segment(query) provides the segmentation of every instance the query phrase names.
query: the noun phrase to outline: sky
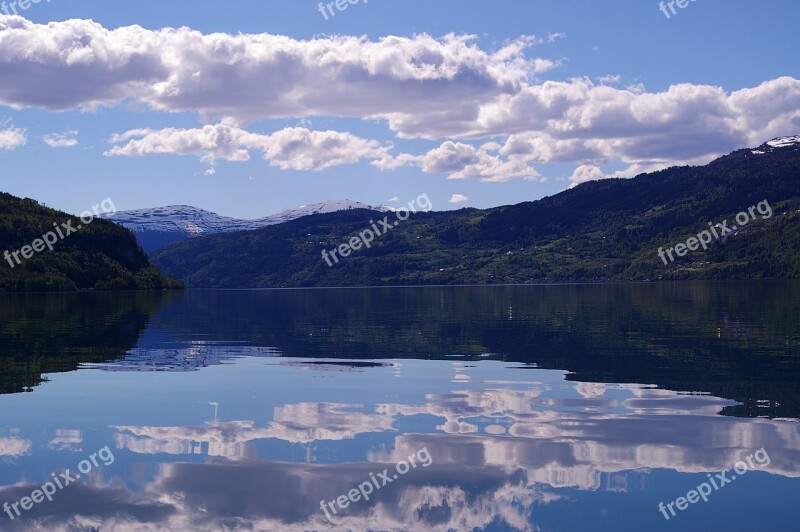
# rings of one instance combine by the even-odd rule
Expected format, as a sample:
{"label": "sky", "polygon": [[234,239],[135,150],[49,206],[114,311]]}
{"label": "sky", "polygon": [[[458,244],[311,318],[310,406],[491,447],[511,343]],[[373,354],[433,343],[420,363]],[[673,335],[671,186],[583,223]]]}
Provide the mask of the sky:
{"label": "sky", "polygon": [[491,207],[539,199],[592,179],[627,177],[675,165],[704,164],[736,149],[757,146],[770,139],[800,133],[800,63],[797,59],[800,4],[794,0],[676,0],[662,4],[653,0],[346,0],[326,6],[311,0],[156,1],[44,0],[34,3],[0,3],[0,190],[76,214],[109,197],[120,210],[187,204],[238,218],[258,218],[295,206],[336,199],[400,206],[425,193],[436,210]]}

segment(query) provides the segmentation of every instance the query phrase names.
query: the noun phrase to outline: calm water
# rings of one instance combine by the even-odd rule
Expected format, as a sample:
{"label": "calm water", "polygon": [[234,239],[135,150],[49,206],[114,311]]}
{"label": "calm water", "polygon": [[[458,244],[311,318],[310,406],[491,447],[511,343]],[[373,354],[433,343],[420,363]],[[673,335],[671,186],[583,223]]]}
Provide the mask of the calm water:
{"label": "calm water", "polygon": [[[800,282],[650,284],[646,285],[189,292],[181,294],[0,295],[0,503],[17,504],[0,514],[0,528],[30,530],[511,530],[798,530],[800,485]],[[715,477],[717,488],[682,511],[675,501]],[[19,503],[54,477],[64,485],[47,500]],[[744,459],[746,474],[728,471]]]}

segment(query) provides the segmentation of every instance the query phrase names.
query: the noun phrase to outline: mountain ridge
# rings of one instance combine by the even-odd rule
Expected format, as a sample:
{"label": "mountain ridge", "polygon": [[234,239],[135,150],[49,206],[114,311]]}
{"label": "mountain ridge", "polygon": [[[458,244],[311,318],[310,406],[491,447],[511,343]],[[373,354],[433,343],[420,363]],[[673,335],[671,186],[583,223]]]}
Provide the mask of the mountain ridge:
{"label": "mountain ridge", "polygon": [[[607,179],[588,182],[546,198],[503,207],[414,214],[398,228],[375,240],[373,244],[330,268],[319,258],[322,250],[338,247],[369,226],[376,212],[356,210],[301,219],[253,231],[210,236],[169,246],[153,255],[154,262],[172,275],[186,280],[189,286],[216,288],[242,288],[435,284],[478,284],[764,278],[800,276],[800,138],[784,137],[767,146],[763,154],[753,154],[751,149],[737,150],[706,165],[675,167],[629,179]],[[659,247],[675,245],[716,223],[767,199],[776,216],[755,222],[728,238],[713,243],[706,252],[696,252],[665,266],[657,256]]]}
{"label": "mountain ridge", "polygon": [[[75,216],[45,206],[31,199],[22,199],[0,191],[0,250],[9,253],[19,250],[25,260],[15,264],[8,255],[0,264],[0,292],[107,290],[154,290],[182,288],[182,284],[166,277],[151,263],[129,230],[103,219],[94,219],[90,224]],[[36,249],[36,241],[42,242],[45,233],[52,231],[58,222],[65,228],[66,235],[52,244],[52,249]],[[26,257],[25,247],[37,252]]]}
{"label": "mountain ridge", "polygon": [[251,230],[287,222],[305,216],[356,209],[369,209],[387,212],[390,208],[382,205],[372,206],[356,201],[345,200],[333,200],[294,207],[272,215],[250,220],[223,216],[207,210],[187,205],[175,205],[118,212],[105,218],[132,231],[145,251],[149,253],[158,250],[170,243],[201,236]]}

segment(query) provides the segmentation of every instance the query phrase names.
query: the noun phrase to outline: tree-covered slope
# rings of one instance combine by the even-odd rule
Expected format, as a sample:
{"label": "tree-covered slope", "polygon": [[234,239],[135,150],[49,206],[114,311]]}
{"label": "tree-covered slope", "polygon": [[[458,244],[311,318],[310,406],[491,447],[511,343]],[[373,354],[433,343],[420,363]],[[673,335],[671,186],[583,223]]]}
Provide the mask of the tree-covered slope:
{"label": "tree-covered slope", "polygon": [[[70,291],[91,289],[100,290],[181,288],[181,284],[162,275],[140,248],[131,232],[116,224],[96,218],[89,224],[83,224],[79,218],[44,206],[31,199],[20,199],[5,193],[0,193],[0,255],[0,291]],[[69,234],[67,229],[61,230],[65,237],[54,243],[52,252],[47,248],[26,259],[18,252],[19,265],[12,254],[28,246],[48,232],[55,230],[54,225],[63,223],[79,229]],[[4,255],[9,252],[10,260]]]}
{"label": "tree-covered slope", "polygon": [[[168,274],[185,280],[189,286],[226,288],[438,284],[565,282],[625,280],[782,278],[800,278],[800,144],[774,149],[740,150],[702,167],[678,167],[629,179],[613,179],[591,182],[537,201],[485,210],[466,209],[456,212],[416,213],[385,235],[376,238],[370,249],[360,249],[331,267],[321,258],[321,251],[333,249],[369,227],[371,220],[381,220],[386,214],[363,210],[308,217],[260,230],[197,239],[172,245],[154,255],[153,261]],[[670,248],[725,220],[734,226],[736,214],[766,201],[773,214],[767,218],[758,213],[747,225],[710,243],[707,250],[692,251],[665,266],[658,254],[659,247]]]}

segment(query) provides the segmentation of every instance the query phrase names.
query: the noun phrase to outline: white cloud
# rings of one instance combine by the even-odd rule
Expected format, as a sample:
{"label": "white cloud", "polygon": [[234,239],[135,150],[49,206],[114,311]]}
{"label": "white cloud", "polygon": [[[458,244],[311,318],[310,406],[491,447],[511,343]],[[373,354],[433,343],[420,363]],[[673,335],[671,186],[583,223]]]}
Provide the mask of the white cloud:
{"label": "white cloud", "polygon": [[272,34],[203,34],[188,28],[153,30],[131,26],[110,30],[91,20],[71,20],[40,25],[19,17],[0,16],[0,74],[5,82],[0,87],[0,103],[16,107],[34,106],[57,110],[117,103],[131,97],[165,111],[197,111],[209,117],[236,117],[242,120],[292,116],[337,115],[360,116],[390,112],[434,111],[444,106],[462,106],[503,93],[513,93],[530,75],[552,68],[556,62],[525,58],[525,52],[536,43],[534,38],[522,37],[491,53],[477,47],[475,36],[450,34],[438,39],[424,34],[408,37],[388,36],[375,41],[353,36],[334,36],[303,40]]}
{"label": "white cloud", "polygon": [[270,164],[285,170],[307,170],[318,171],[336,166],[356,163],[363,159],[375,159],[386,157],[390,148],[372,140],[367,140],[345,132],[329,131],[311,131],[305,128],[287,128],[267,135],[248,132],[228,122],[192,129],[179,129],[169,128],[160,130],[138,129],[111,136],[110,143],[117,144],[105,153],[109,156],[148,156],[160,154],[193,155],[212,165],[206,174],[213,175],[214,171],[213,164],[219,160],[241,162],[250,160],[250,150],[259,150]]}
{"label": "white cloud", "polygon": [[533,59],[533,69],[534,73],[543,73],[557,68],[561,66],[562,62],[559,60],[552,60],[540,58]]}
{"label": "white cloud", "polygon": [[[0,105],[60,110],[137,102],[165,112],[197,112],[206,122],[242,123],[274,118],[350,117],[384,121],[399,138],[422,138],[446,143],[425,155],[402,155],[382,162],[383,169],[411,164],[432,168],[442,166],[441,157],[461,159],[464,165],[448,172],[450,177],[500,181],[529,174],[527,163],[564,161],[594,166],[618,160],[631,166],[625,173],[677,164],[706,162],[733,149],[760,144],[766,139],[800,132],[800,80],[787,76],[728,93],[721,87],[683,83],[659,92],[649,92],[641,85],[619,88],[617,76],[605,76],[597,83],[587,78],[541,82],[538,77],[561,64],[559,59],[533,56],[532,48],[564,37],[558,32],[539,39],[525,35],[491,51],[478,46],[476,36],[451,34],[438,38],[423,34],[410,37],[388,36],[376,40],[350,36],[329,36],[306,40],[271,34],[205,34],[188,28],[152,30],[136,26],[108,29],[91,20],[71,20],[40,25],[18,17],[0,16]],[[302,125],[273,135],[272,144],[261,149],[278,168],[317,169],[373,157],[381,147],[347,133],[315,132]],[[209,160],[246,160],[251,146],[169,130],[139,130],[124,151],[147,151],[145,144],[177,143],[170,150],[187,151]],[[470,154],[459,141],[489,138],[506,142],[498,157],[488,148]],[[19,146],[20,130],[0,131],[0,150]],[[331,156],[319,153],[320,143],[334,146]]]}
{"label": "white cloud", "polygon": [[598,81],[602,84],[618,84],[621,80],[621,76],[617,74],[611,75],[610,73],[609,75],[599,76]]}
{"label": "white cloud", "polygon": [[451,203],[460,203],[468,201],[469,198],[467,196],[460,194],[453,194],[450,200],[448,201]]}
{"label": "white cloud", "polygon": [[264,150],[264,158],[274,165],[282,169],[305,170],[321,170],[335,166],[358,163],[360,159],[377,159],[385,156],[390,148],[380,145],[378,141],[364,139],[348,133],[333,131],[313,131],[303,128],[288,128],[264,137],[262,146]]}
{"label": "white cloud", "polygon": [[571,183],[570,188],[573,188],[579,184],[584,182],[603,179],[607,177],[599,167],[591,165],[580,165],[574,172],[570,178]]}
{"label": "white cloud", "polygon": [[114,144],[119,144],[106,152],[107,156],[148,156],[160,154],[194,155],[206,162],[213,162],[220,159],[241,162],[251,159],[244,138],[249,133],[234,126],[221,123],[214,125],[207,125],[199,129],[182,129],[168,128],[160,130],[142,129],[134,129],[121,134],[115,134],[108,141]]}
{"label": "white cloud", "polygon": [[374,161],[373,164],[383,170],[392,170],[405,165],[411,165],[418,166],[424,173],[443,173],[448,174],[448,179],[477,179],[487,182],[501,182],[520,177],[531,179],[539,176],[537,171],[523,162],[506,160],[499,156],[492,155],[483,149],[462,143],[447,141],[440,146],[422,155],[401,154],[395,157],[388,156],[382,159]]}
{"label": "white cloud", "polygon": [[588,79],[575,79],[565,82],[548,81],[538,85],[525,85],[515,95],[500,95],[492,103],[481,103],[479,114],[471,121],[453,122],[441,111],[441,121],[434,115],[396,113],[388,116],[390,126],[402,136],[465,138],[508,137],[501,154],[523,162],[575,162],[587,164],[619,160],[630,164],[661,168],[677,164],[702,164],[740,147],[757,145],[767,139],[800,131],[800,80],[784,76],[751,89],[745,89],[729,94],[719,87],[686,84],[674,85],[664,92],[648,93],[641,86],[624,89],[595,84]]}
{"label": "white cloud", "polygon": [[54,133],[43,136],[42,138],[45,143],[52,148],[64,148],[77,146],[78,142],[77,138],[78,132],[76,129],[62,133]]}
{"label": "white cloud", "polygon": [[9,151],[25,145],[27,142],[26,130],[17,128],[11,127],[6,129],[0,130],[0,150],[4,150]]}

